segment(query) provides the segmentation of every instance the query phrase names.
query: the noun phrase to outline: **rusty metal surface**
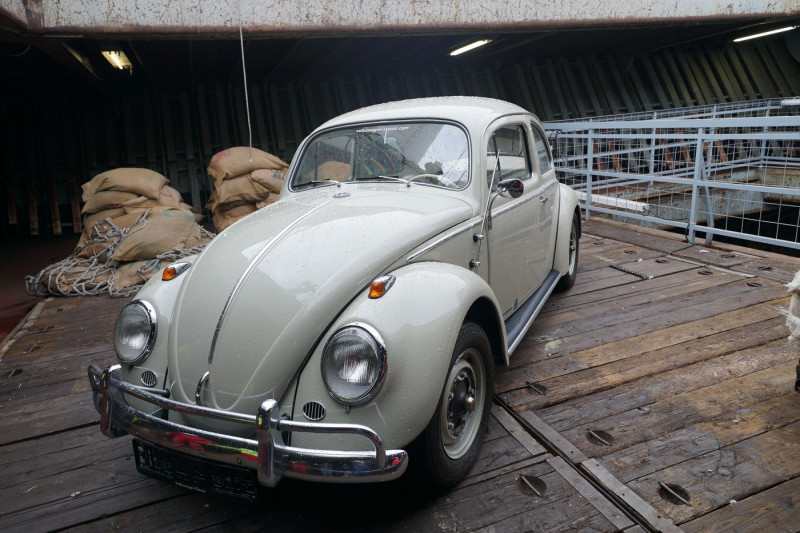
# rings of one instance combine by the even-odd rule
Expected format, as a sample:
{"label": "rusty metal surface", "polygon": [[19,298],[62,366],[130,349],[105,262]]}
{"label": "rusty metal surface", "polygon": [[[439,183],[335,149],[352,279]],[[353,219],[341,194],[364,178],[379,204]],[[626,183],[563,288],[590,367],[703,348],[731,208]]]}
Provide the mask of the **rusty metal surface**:
{"label": "rusty metal surface", "polygon": [[782,18],[800,14],[800,4],[795,0],[777,0],[773,2],[753,2],[749,0],[707,0],[703,2],[675,2],[671,0],[632,0],[628,2],[608,2],[604,0],[523,1],[457,0],[413,0],[405,2],[386,2],[382,0],[345,0],[334,2],[309,2],[305,0],[267,0],[260,2],[241,0],[224,0],[200,2],[151,0],[0,0],[0,14],[34,33],[134,34],[148,32],[177,34],[212,33],[228,34],[242,26],[246,32],[275,34],[384,31],[465,30],[481,28],[512,29],[650,22],[673,22],[707,20]]}

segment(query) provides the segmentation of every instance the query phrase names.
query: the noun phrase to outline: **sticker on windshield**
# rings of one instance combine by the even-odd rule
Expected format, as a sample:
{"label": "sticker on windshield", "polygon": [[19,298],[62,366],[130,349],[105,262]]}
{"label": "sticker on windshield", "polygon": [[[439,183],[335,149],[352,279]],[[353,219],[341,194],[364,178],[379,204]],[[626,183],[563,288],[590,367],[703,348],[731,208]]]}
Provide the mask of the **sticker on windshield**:
{"label": "sticker on windshield", "polygon": [[356,129],[356,133],[382,133],[390,131],[404,131],[409,129],[409,126],[386,126],[384,127],[378,127],[364,128],[357,130]]}

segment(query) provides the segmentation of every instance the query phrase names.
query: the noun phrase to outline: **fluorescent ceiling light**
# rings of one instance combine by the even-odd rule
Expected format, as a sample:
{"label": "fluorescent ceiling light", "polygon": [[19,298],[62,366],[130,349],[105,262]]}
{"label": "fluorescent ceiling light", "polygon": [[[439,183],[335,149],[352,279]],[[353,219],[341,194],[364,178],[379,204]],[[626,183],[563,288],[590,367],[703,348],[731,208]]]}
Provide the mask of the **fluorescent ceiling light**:
{"label": "fluorescent ceiling light", "polygon": [[793,30],[799,26],[788,26],[790,27],[785,27],[765,32],[760,33],[738,38],[733,40],[733,42],[740,42],[748,40],[762,37],[783,32]]}
{"label": "fluorescent ceiling light", "polygon": [[472,43],[459,48],[450,52],[449,56],[456,56],[463,53],[485,45],[492,41],[489,39],[482,39],[484,40],[479,40]]}
{"label": "fluorescent ceiling light", "polygon": [[123,51],[101,51],[101,53],[105,58],[113,67],[121,70],[128,69],[132,69],[132,65],[130,61]]}

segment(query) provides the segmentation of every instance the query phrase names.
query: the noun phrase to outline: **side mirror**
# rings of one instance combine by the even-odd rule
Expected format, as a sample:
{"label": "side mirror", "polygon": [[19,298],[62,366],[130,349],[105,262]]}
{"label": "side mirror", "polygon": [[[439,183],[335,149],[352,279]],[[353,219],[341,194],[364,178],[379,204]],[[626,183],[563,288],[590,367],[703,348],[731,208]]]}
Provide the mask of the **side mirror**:
{"label": "side mirror", "polygon": [[501,181],[497,184],[496,189],[499,193],[507,193],[510,197],[515,199],[521,197],[524,191],[524,185],[522,181],[518,179],[509,179]]}
{"label": "side mirror", "polygon": [[496,198],[502,194],[508,194],[510,197],[515,199],[521,197],[524,191],[524,185],[522,181],[518,179],[507,179],[499,182],[495,187],[489,199],[487,206],[487,210],[485,215],[488,223],[488,229],[492,230],[492,225],[491,208]]}

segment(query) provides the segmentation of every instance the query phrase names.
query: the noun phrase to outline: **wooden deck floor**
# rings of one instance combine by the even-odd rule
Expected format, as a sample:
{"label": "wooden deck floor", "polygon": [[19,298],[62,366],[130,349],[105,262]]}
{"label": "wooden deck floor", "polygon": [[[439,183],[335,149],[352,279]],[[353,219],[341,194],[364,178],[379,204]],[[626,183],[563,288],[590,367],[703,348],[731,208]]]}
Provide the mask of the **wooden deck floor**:
{"label": "wooden deck floor", "polygon": [[0,530],[25,532],[62,530],[283,531],[582,531],[800,531],[800,393],[793,391],[799,352],[788,343],[784,323],[790,298],[784,286],[800,268],[798,259],[750,250],[723,250],[689,245],[677,236],[594,219],[584,225],[578,281],[571,291],[552,297],[515,354],[510,368],[497,370],[497,403],[479,462],[468,479],[447,494],[431,495],[406,482],[372,486],[332,486],[284,481],[254,505],[216,499],[147,478],[135,472],[129,436],[110,441],[100,434],[86,375],[88,363],[111,364],[110,336],[116,314],[126,301],[99,297],[44,300],[0,351]]}

